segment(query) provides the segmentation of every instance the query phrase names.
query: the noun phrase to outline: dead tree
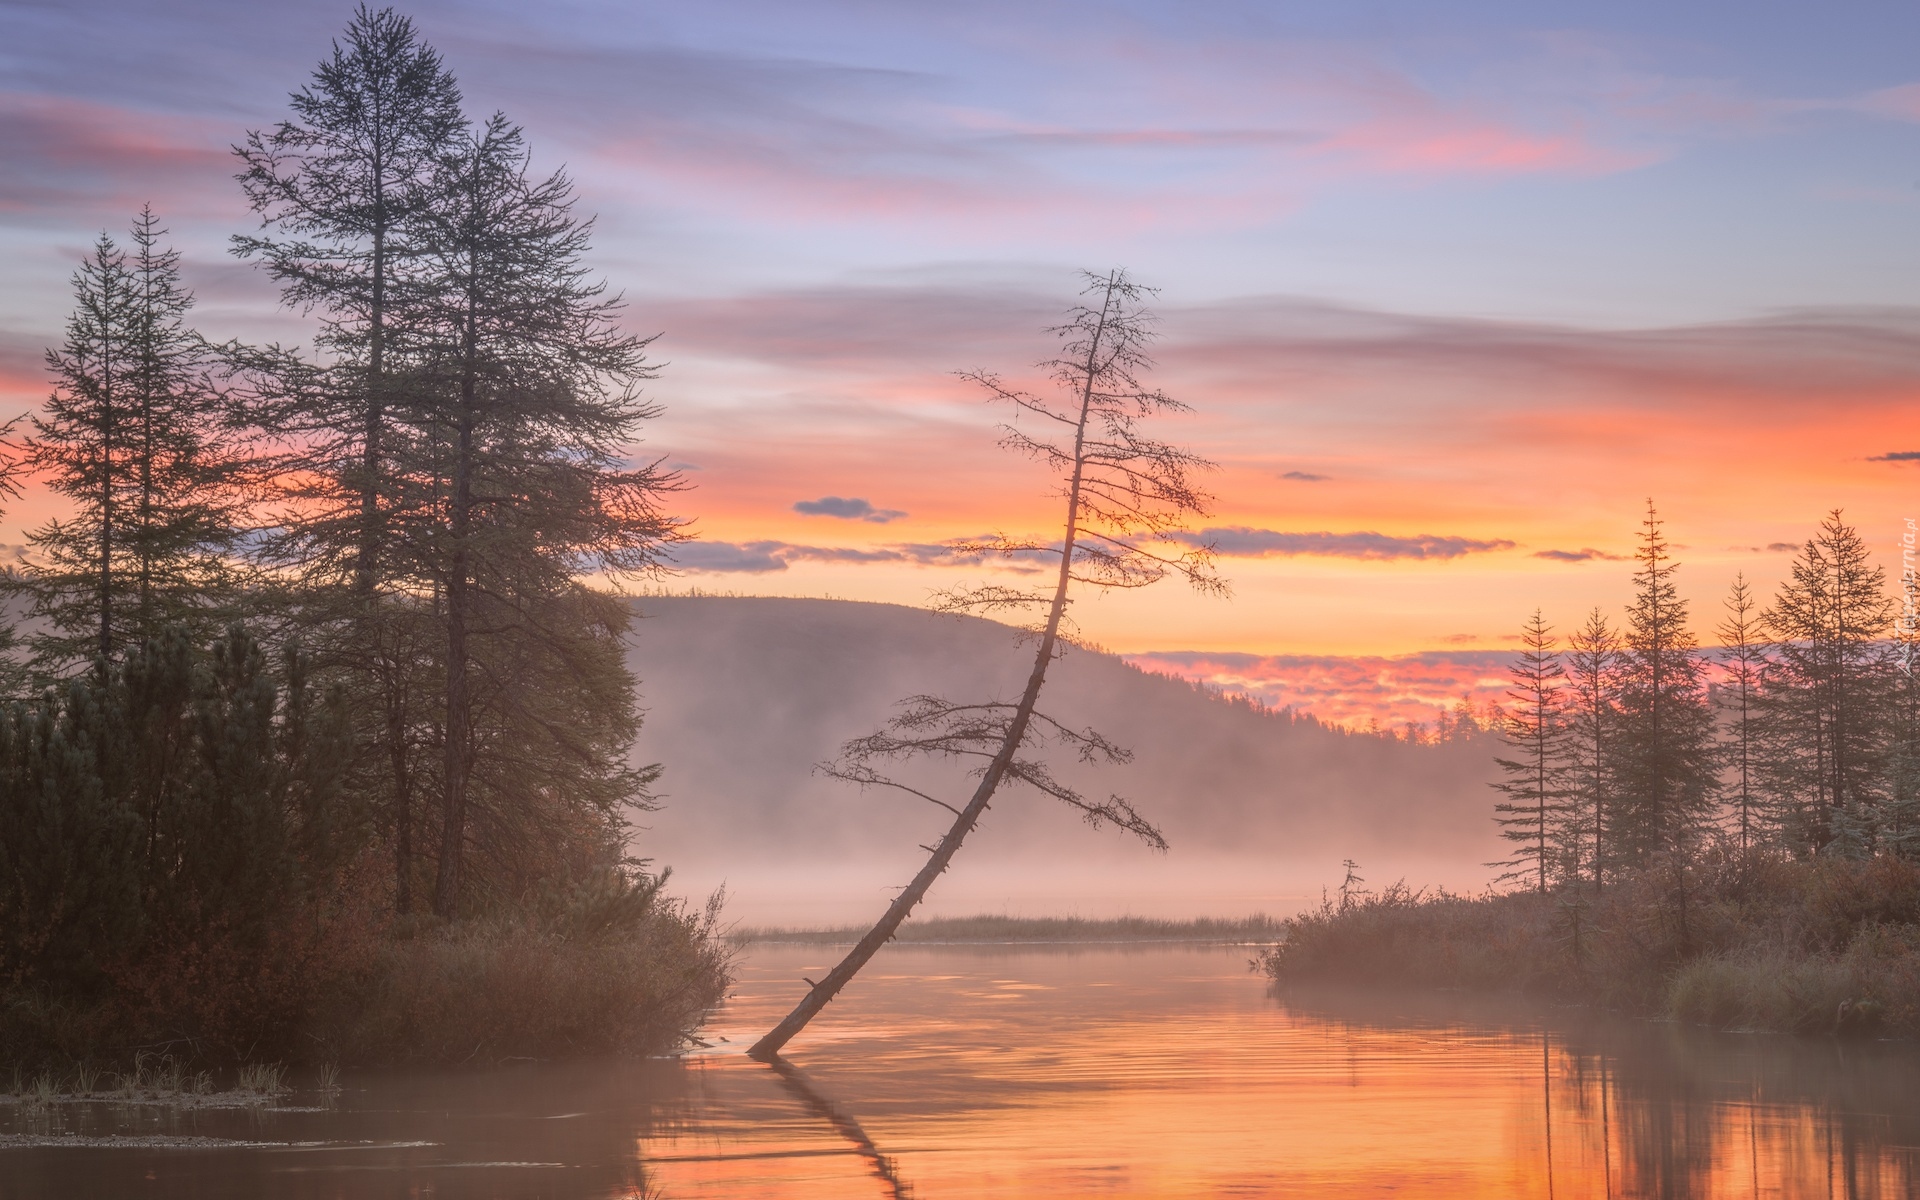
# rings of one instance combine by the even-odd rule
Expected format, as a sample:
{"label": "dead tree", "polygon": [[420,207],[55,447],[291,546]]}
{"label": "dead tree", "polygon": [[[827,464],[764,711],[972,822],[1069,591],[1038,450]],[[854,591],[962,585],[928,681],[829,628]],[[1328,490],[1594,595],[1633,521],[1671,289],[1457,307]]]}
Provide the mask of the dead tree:
{"label": "dead tree", "polygon": [[[1051,555],[1059,562],[1051,588],[1031,590],[997,585],[945,594],[938,605],[945,611],[1042,613],[1031,671],[1018,702],[955,703],[933,696],[912,696],[882,731],[851,742],[824,773],[866,787],[890,787],[916,796],[953,813],[952,823],[916,876],[848,955],[811,989],[791,1014],[748,1050],[754,1058],[771,1061],[895,933],[946,867],[1005,782],[1022,783],[1073,807],[1095,828],[1111,823],[1162,850],[1167,846],[1158,830],[1119,796],[1093,800],[1060,782],[1034,752],[1051,744],[1071,751],[1083,762],[1125,762],[1130,755],[1092,730],[1072,728],[1035,708],[1050,665],[1060,655],[1073,585],[1136,589],[1177,574],[1202,593],[1227,593],[1213,569],[1213,547],[1185,529],[1188,519],[1206,514],[1210,499],[1192,479],[1213,464],[1141,432],[1141,419],[1188,408],[1144,383],[1153,321],[1143,302],[1153,293],[1118,271],[1085,277],[1084,300],[1054,332],[1062,343],[1060,356],[1043,364],[1059,391],[1050,399],[1009,386],[992,373],[963,373],[1042,432],[1008,425],[1001,445],[1043,461],[1060,479],[1065,508],[1058,542],[996,537],[960,550],[1016,558]],[[888,778],[881,763],[920,757],[966,764],[976,783],[964,806]]]}

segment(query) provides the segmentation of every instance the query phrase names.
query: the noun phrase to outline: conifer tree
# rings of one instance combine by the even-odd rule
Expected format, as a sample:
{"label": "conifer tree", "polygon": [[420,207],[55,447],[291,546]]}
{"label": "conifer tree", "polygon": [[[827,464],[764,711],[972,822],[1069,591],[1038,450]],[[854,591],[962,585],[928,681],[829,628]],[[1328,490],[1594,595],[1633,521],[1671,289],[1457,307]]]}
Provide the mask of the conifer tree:
{"label": "conifer tree", "polygon": [[1892,633],[1892,663],[1888,675],[1892,690],[1889,726],[1885,811],[1881,826],[1880,847],[1908,859],[1920,857],[1920,679],[1915,676],[1920,670],[1920,571],[1913,564],[1916,521],[1909,519],[1903,541],[1903,565],[1897,588],[1897,610]]}
{"label": "conifer tree", "polygon": [[[589,569],[617,577],[650,571],[678,525],[657,504],[677,482],[656,464],[624,466],[620,450],[658,409],[640,398],[636,384],[652,375],[643,355],[649,341],[618,330],[619,303],[579,265],[592,228],[572,213],[572,183],[562,174],[532,177],[522,131],[497,114],[443,162],[437,203],[418,226],[433,291],[422,300],[422,336],[433,338],[438,384],[408,411],[412,447],[403,474],[445,486],[430,519],[404,529],[410,562],[438,590],[445,658],[441,839],[434,905],[445,916],[460,911],[475,800],[488,798],[485,825],[514,824],[533,797],[560,797],[588,822],[613,820],[623,805],[644,798],[644,780],[624,767],[623,752],[637,726],[622,642],[626,609],[603,602],[576,580]],[[577,752],[545,757],[546,778],[523,779],[527,750],[551,745],[559,728],[572,732],[557,744]]]}
{"label": "conifer tree", "polygon": [[1569,805],[1572,821],[1589,847],[1585,856],[1595,889],[1603,887],[1611,849],[1608,833],[1612,812],[1615,741],[1623,656],[1619,638],[1598,606],[1590,612],[1584,625],[1569,636],[1566,666],[1568,685],[1568,756],[1571,769]]}
{"label": "conifer tree", "polygon": [[1817,853],[1834,841],[1839,825],[1851,830],[1856,851],[1871,848],[1871,829],[1883,801],[1892,666],[1886,640],[1893,626],[1894,603],[1885,593],[1885,571],[1870,562],[1866,543],[1835,509],[1806,543],[1764,620],[1776,644],[1761,685],[1767,732],[1764,768],[1776,825],[1790,846],[1803,853]]}
{"label": "conifer tree", "polygon": [[1567,836],[1567,740],[1565,675],[1550,629],[1537,609],[1522,630],[1522,652],[1510,669],[1509,705],[1502,715],[1501,732],[1514,757],[1495,757],[1505,777],[1492,785],[1506,798],[1495,805],[1495,820],[1503,837],[1516,845],[1514,857],[1496,865],[1507,868],[1502,880],[1532,880],[1540,893],[1549,891],[1549,878],[1576,878],[1578,844]]}
{"label": "conifer tree", "polygon": [[[807,993],[793,1011],[747,1051],[768,1062],[829,1003],[900,927],[938,879],[1005,783],[1024,784],[1071,807],[1094,827],[1110,823],[1164,850],[1161,833],[1119,795],[1098,801],[1062,784],[1032,750],[1049,742],[1070,749],[1084,762],[1125,762],[1129,755],[1093,730],[1072,729],[1037,708],[1051,662],[1064,650],[1063,627],[1076,585],[1132,589],[1177,576],[1205,594],[1227,590],[1213,570],[1214,546],[1185,528],[1188,519],[1205,514],[1210,501],[1194,478],[1213,464],[1151,435],[1141,424],[1155,415],[1186,411],[1186,406],[1144,383],[1154,322],[1144,303],[1152,292],[1116,269],[1103,276],[1085,273],[1084,300],[1054,333],[1063,343],[1059,357],[1041,364],[1058,389],[1052,398],[1021,390],[986,372],[963,373],[1029,423],[1006,426],[1003,444],[1045,463],[1059,478],[1064,510],[1058,538],[993,538],[973,548],[1011,556],[1054,556],[1059,561],[1050,588],[987,586],[947,594],[941,605],[950,610],[1040,612],[1033,662],[1019,700],[961,703],[926,695],[911,697],[884,730],[850,742],[826,773],[863,786],[893,787],[946,810],[954,818],[913,880],[896,896],[875,926]],[[974,782],[964,803],[952,804],[882,774],[878,764],[917,758],[965,764]]]}
{"label": "conifer tree", "polygon": [[1687,625],[1687,605],[1679,596],[1673,579],[1679,567],[1670,557],[1659,517],[1650,500],[1642,530],[1635,599],[1629,607],[1620,694],[1619,737],[1615,744],[1616,815],[1612,850],[1626,865],[1639,866],[1662,854],[1684,859],[1710,811],[1715,792],[1712,717],[1696,642]]}
{"label": "conifer tree", "polygon": [[456,146],[465,127],[456,80],[409,20],[389,8],[373,11],[363,4],[307,86],[289,98],[293,117],[267,132],[252,132],[235,151],[243,169],[238,177],[263,231],[234,239],[234,253],[261,263],[281,285],[287,306],[320,314],[324,364],[310,364],[271,350],[246,357],[261,392],[254,419],[286,449],[277,476],[290,517],[261,549],[281,574],[297,579],[295,607],[323,668],[346,673],[356,693],[356,763],[363,789],[382,795],[394,851],[396,908],[410,910],[415,871],[416,795],[432,777],[434,686],[441,665],[416,578],[392,558],[393,525],[431,501],[400,466],[394,411],[430,378],[425,358],[433,352],[411,341],[422,272],[411,234],[434,203],[439,161]]}
{"label": "conifer tree", "polygon": [[133,225],[131,254],[103,233],[74,279],[76,304],[62,348],[48,352],[48,365],[60,381],[26,442],[26,464],[73,502],[74,510],[29,534],[41,557],[24,569],[34,616],[47,624],[35,641],[40,667],[57,675],[88,661],[111,661],[171,628],[197,639],[217,629],[229,577],[227,558],[234,536],[232,489],[237,461],[222,445],[220,399],[209,383],[210,351],[185,320],[194,300],[180,283],[178,254],[159,245],[165,232],[146,208]]}
{"label": "conifer tree", "polygon": [[1729,725],[1722,747],[1723,766],[1728,776],[1728,799],[1732,808],[1740,850],[1749,849],[1757,832],[1755,783],[1756,721],[1757,690],[1767,657],[1757,605],[1743,573],[1738,573],[1725,603],[1727,615],[1716,630],[1726,653],[1727,685],[1724,705]]}
{"label": "conifer tree", "polygon": [[328,377],[300,393],[279,417],[280,427],[302,438],[305,517],[299,531],[308,557],[351,576],[354,594],[365,603],[381,583],[386,520],[389,410],[396,399],[396,351],[403,351],[407,314],[401,278],[413,259],[407,223],[432,206],[434,169],[464,128],[457,85],[434,50],[422,43],[410,20],[388,8],[375,11],[362,4],[309,85],[289,98],[294,117],[268,132],[252,131],[234,152],[244,167],[238,178],[266,233],[234,237],[234,253],[261,263],[280,284],[288,307],[321,313],[323,345],[334,357]]}

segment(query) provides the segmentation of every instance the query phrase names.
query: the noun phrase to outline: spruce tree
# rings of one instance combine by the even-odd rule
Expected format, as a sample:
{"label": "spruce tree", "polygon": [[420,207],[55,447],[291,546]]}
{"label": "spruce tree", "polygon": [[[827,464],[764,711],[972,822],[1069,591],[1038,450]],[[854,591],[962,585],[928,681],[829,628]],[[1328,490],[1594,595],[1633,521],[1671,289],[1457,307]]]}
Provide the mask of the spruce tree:
{"label": "spruce tree", "polygon": [[1590,612],[1584,625],[1569,636],[1566,666],[1569,699],[1567,707],[1570,816],[1589,846],[1585,856],[1595,889],[1603,887],[1611,849],[1609,829],[1612,816],[1619,695],[1623,657],[1620,640],[1598,606]]}
{"label": "spruce tree", "polygon": [[1737,574],[1725,603],[1726,616],[1716,630],[1726,655],[1725,665],[1728,675],[1723,706],[1729,726],[1721,746],[1723,767],[1728,778],[1727,791],[1740,849],[1748,851],[1758,833],[1755,767],[1758,688],[1767,657],[1757,605],[1743,573]]}
{"label": "spruce tree", "polygon": [[1614,778],[1617,786],[1613,851],[1626,866],[1641,866],[1660,854],[1684,859],[1710,813],[1716,791],[1712,713],[1703,680],[1703,666],[1688,624],[1688,610],[1673,581],[1679,565],[1671,559],[1657,513],[1650,500],[1637,554],[1636,594],[1628,612],[1620,695]]}
{"label": "spruce tree", "polygon": [[194,300],[180,283],[178,254],[159,245],[165,232],[148,208],[135,220],[130,254],[103,233],[74,277],[75,305],[63,347],[48,352],[48,365],[60,381],[26,441],[26,464],[74,504],[69,516],[52,520],[28,535],[41,557],[26,566],[24,582],[44,631],[34,639],[42,671],[58,675],[90,661],[111,662],[170,628],[200,639],[217,628],[230,574],[226,560],[234,539],[233,481],[239,463],[223,446],[220,399],[208,380],[211,352],[185,320]]}
{"label": "spruce tree", "polygon": [[1870,562],[1866,544],[1836,509],[1806,543],[1764,620],[1776,644],[1763,676],[1762,695],[1768,734],[1763,765],[1777,828],[1790,846],[1803,853],[1817,853],[1829,845],[1845,825],[1856,850],[1866,851],[1883,801],[1894,670],[1887,640],[1893,627],[1894,603],[1885,593],[1885,571]]}
{"label": "spruce tree", "polygon": [[1898,585],[1897,613],[1892,630],[1892,662],[1887,677],[1891,685],[1885,807],[1880,840],[1882,849],[1909,859],[1920,857],[1920,679],[1915,676],[1920,670],[1920,571],[1912,565],[1916,523],[1909,519],[1904,540],[1904,562]]}
{"label": "spruce tree", "polygon": [[1510,669],[1509,705],[1502,715],[1500,730],[1513,755],[1494,760],[1506,776],[1492,785],[1506,798],[1495,805],[1495,819],[1502,837],[1515,844],[1515,856],[1496,865],[1506,868],[1501,880],[1529,880],[1544,895],[1549,889],[1550,876],[1556,880],[1576,878],[1578,843],[1570,839],[1566,815],[1568,760],[1565,675],[1551,630],[1538,609],[1522,629],[1522,652]]}

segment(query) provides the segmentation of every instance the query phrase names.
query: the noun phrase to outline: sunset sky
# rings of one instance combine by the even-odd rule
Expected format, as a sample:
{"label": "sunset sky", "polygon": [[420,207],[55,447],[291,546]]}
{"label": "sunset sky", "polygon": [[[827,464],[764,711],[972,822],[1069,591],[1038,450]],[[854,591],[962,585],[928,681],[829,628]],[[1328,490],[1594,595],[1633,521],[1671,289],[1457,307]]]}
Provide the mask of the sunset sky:
{"label": "sunset sky", "polygon": [[[698,534],[670,587],[916,602],[983,569],[951,562],[943,543],[992,531],[1043,533],[1056,518],[1044,476],[995,448],[997,414],[951,372],[982,367],[1017,377],[1052,347],[1045,329],[1074,297],[1076,269],[1122,266],[1161,290],[1158,383],[1197,410],[1161,431],[1218,461],[1212,528],[1236,595],[1218,601],[1163,587],[1080,605],[1085,635],[1146,662],[1356,718],[1371,695],[1388,716],[1419,712],[1497,677],[1499,653],[1536,605],[1558,626],[1626,600],[1633,536],[1648,496],[1660,505],[1703,636],[1736,570],[1770,593],[1823,511],[1841,507],[1895,571],[1903,520],[1919,514],[1920,345],[1920,8],[1909,4],[1073,3],[435,3],[405,6],[455,71],[476,116],[498,107],[526,126],[539,166],[567,166],[598,225],[596,260],[666,365],[650,392],[667,407],[636,453],[664,456],[695,486],[676,501]],[[225,148],[275,119],[350,15],[349,4],[127,3],[0,3],[0,400],[17,412],[45,396],[41,350],[59,336],[76,256],[149,199],[175,232],[208,336],[306,340],[311,327],[223,245],[250,225]],[[7,544],[55,510],[31,493],[0,524]]]}

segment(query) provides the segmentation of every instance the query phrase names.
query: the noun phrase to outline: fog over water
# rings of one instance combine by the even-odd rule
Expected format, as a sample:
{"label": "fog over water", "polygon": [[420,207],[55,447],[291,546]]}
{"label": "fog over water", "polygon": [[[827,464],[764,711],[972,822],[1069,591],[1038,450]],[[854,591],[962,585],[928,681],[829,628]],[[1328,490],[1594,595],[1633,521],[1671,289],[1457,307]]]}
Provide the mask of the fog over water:
{"label": "fog over water", "polygon": [[[1053,666],[1040,707],[1068,724],[1094,727],[1136,754],[1130,765],[1088,768],[1057,760],[1061,775],[1090,795],[1122,794],[1162,828],[1172,848],[1160,855],[1110,829],[1092,830],[1052,799],[1013,789],[1004,792],[922,910],[926,916],[976,913],[1187,916],[1294,911],[1339,879],[1342,859],[1355,858],[1367,879],[1478,888],[1499,851],[1490,822],[1491,745],[1412,746],[1343,732],[1222,701],[1180,681],[1139,671],[1111,655],[1075,649]],[[676,891],[728,887],[730,917],[752,924],[869,921],[911,875],[949,816],[921,800],[877,790],[866,793],[811,771],[844,741],[877,729],[900,699],[922,692],[969,700],[1015,698],[1031,664],[1031,648],[1007,625],[892,605],[785,598],[649,597],[641,600],[631,661],[648,715],[633,758],[663,764],[662,810],[640,817],[637,851],[674,868]],[[916,784],[957,804],[971,788],[960,770],[912,771]]]}

